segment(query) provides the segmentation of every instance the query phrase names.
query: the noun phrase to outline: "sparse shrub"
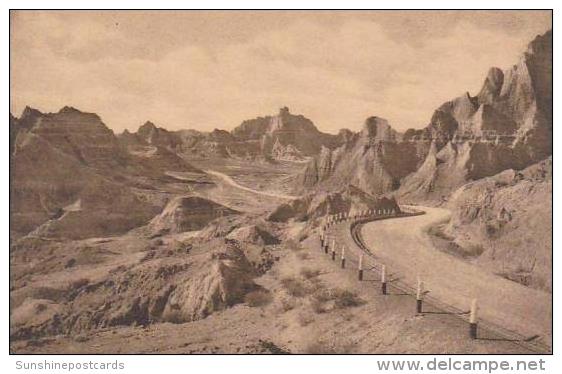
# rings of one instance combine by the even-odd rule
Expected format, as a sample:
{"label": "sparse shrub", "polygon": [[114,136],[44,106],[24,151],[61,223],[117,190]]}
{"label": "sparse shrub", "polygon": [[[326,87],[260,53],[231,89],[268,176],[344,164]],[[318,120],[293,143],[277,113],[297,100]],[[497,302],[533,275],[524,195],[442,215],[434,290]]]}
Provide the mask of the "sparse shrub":
{"label": "sparse shrub", "polygon": [[336,342],[330,343],[323,341],[316,341],[309,343],[305,348],[305,352],[303,353],[310,354],[347,354],[352,353],[352,344],[344,344]]}
{"label": "sparse shrub", "polygon": [[72,258],[68,260],[65,264],[65,268],[69,268],[74,266],[76,263],[76,259],[74,258]]}
{"label": "sparse shrub", "polygon": [[163,240],[158,238],[158,239],[153,240],[151,243],[153,246],[161,246],[165,243],[164,242]]}
{"label": "sparse shrub", "polygon": [[176,240],[173,240],[170,244],[170,250],[171,250],[177,253],[182,253],[189,254],[192,248],[192,245],[188,243],[184,243]]}
{"label": "sparse shrub", "polygon": [[334,300],[335,296],[335,289],[330,289],[322,288],[317,290],[313,296],[315,301],[316,300],[322,303],[325,302],[329,301]]}
{"label": "sparse shrub", "polygon": [[267,305],[272,301],[272,296],[268,291],[262,290],[258,290],[247,293],[244,299],[245,303],[252,307],[259,307]]}
{"label": "sparse shrub", "polygon": [[295,300],[294,299],[286,298],[286,297],[280,299],[280,308],[282,312],[287,312],[295,308],[296,306]]}
{"label": "sparse shrub", "polygon": [[311,302],[311,307],[314,312],[318,314],[326,313],[327,311],[327,309],[323,302],[317,299],[313,299]]}
{"label": "sparse shrub", "polygon": [[79,335],[74,338],[74,341],[79,342],[85,342],[89,340],[89,338],[87,336],[83,335]]}
{"label": "sparse shrub", "polygon": [[308,291],[306,285],[300,280],[293,278],[286,278],[281,280],[281,283],[286,290],[291,296],[298,297],[303,297],[307,295]]}
{"label": "sparse shrub", "polygon": [[341,309],[349,307],[353,307],[361,305],[365,302],[354,293],[346,290],[342,290],[344,291],[337,292],[335,300],[335,308]]}
{"label": "sparse shrub", "polygon": [[341,309],[362,305],[365,302],[354,293],[348,290],[332,289],[318,288],[314,294],[311,303],[313,310],[317,313],[323,313],[328,310],[324,304],[331,301],[334,301],[334,308]]}
{"label": "sparse shrub", "polygon": [[260,347],[262,348],[262,352],[268,352],[274,354],[289,354],[292,353],[288,350],[281,348],[274,343],[269,341],[264,340],[266,341],[260,339],[259,342]]}
{"label": "sparse shrub", "polygon": [[437,237],[441,239],[449,241],[453,241],[454,239],[455,238],[445,233],[445,225],[439,225],[437,226],[433,226],[428,229],[428,233]]}
{"label": "sparse shrub", "polygon": [[310,279],[319,276],[320,272],[320,270],[316,269],[303,268],[300,272],[301,276],[306,279]]}
{"label": "sparse shrub", "polygon": [[322,288],[318,287],[314,293],[311,302],[311,307],[314,312],[318,314],[324,313],[328,312],[330,308],[325,304],[335,299],[335,289],[330,289]]}

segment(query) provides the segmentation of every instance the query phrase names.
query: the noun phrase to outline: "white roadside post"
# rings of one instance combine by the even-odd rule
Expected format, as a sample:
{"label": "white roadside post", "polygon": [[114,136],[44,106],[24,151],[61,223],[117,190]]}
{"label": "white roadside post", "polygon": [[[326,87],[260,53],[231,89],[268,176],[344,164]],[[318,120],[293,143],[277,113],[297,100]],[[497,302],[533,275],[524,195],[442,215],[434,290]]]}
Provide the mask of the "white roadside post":
{"label": "white roadside post", "polygon": [[422,313],[422,308],[423,288],[423,283],[418,275],[417,284],[416,303],[416,311],[418,314]]}
{"label": "white roadside post", "polygon": [[360,254],[358,268],[358,277],[359,281],[362,281],[363,279],[363,254]]}
{"label": "white roadside post", "polygon": [[332,242],[332,251],[331,256],[333,261],[335,261],[336,253],[336,247],[335,238]]}
{"label": "white roadside post", "polygon": [[345,246],[342,246],[341,257],[341,267],[342,269],[345,268]]}
{"label": "white roadside post", "polygon": [[469,323],[470,321],[470,331],[469,329],[470,338],[475,339],[477,339],[477,310],[478,308],[477,303],[477,299],[473,299],[471,305]]}
{"label": "white roadside post", "polygon": [[386,275],[386,266],[384,265],[382,265],[381,274],[381,286],[382,294],[385,295],[387,294],[387,290]]}

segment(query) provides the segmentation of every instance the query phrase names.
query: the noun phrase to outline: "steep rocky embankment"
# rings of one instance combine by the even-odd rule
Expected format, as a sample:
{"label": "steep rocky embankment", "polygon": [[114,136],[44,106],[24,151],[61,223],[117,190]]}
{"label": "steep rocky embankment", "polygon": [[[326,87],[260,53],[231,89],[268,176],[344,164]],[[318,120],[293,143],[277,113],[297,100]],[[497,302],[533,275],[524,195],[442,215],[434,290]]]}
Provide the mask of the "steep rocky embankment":
{"label": "steep rocky embankment", "polygon": [[[12,341],[64,334],[70,334],[75,337],[93,330],[118,326],[146,325],[159,322],[181,323],[197,320],[244,301],[244,296],[251,291],[262,289],[252,281],[259,273],[259,269],[248,261],[244,252],[234,242],[226,243],[222,240],[217,239],[207,242],[176,242],[169,244],[156,243],[147,245],[142,256],[127,256],[128,259],[140,258],[135,262],[128,261],[121,265],[111,264],[118,255],[117,248],[102,251],[103,244],[85,246],[79,242],[75,243],[69,256],[74,259],[86,250],[91,254],[96,251],[101,253],[96,262],[97,270],[79,272],[85,263],[67,262],[65,282],[41,284],[31,281],[30,277],[20,273],[12,279],[10,336]],[[47,244],[46,249],[35,248],[35,256],[40,256],[45,251],[65,251],[68,247],[58,248]],[[56,265],[51,254],[34,265],[43,267]],[[15,255],[21,256],[23,251],[18,251]],[[128,241],[127,246],[135,245]],[[21,257],[13,260],[18,263]]]}
{"label": "steep rocky embankment", "polygon": [[507,278],[532,287],[552,291],[552,159],[550,158],[518,172],[510,169],[493,176],[464,185],[452,194],[448,204],[453,213],[451,220],[446,224],[435,230],[440,237],[448,241],[448,250],[455,254],[471,259],[497,273]]}
{"label": "steep rocky embankment", "polygon": [[447,250],[472,260],[507,278],[529,286],[551,291],[552,265],[552,35],[550,31],[534,39],[517,64],[504,73],[498,68],[491,69],[479,94],[473,98],[468,95],[445,104],[436,112],[429,127],[423,130],[432,138],[430,151],[420,170],[405,179],[399,193],[401,200],[445,202],[452,211],[452,220],[444,227],[433,229],[446,242]]}

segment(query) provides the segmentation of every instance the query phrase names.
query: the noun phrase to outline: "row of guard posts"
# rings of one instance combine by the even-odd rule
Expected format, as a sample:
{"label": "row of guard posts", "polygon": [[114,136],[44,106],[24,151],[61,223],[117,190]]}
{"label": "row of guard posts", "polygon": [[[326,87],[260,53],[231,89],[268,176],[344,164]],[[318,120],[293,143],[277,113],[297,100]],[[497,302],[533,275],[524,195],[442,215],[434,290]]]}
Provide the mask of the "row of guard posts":
{"label": "row of guard posts", "polygon": [[[321,248],[325,254],[330,254],[330,243],[327,232],[329,228],[341,222],[349,220],[359,220],[371,217],[384,216],[391,216],[395,214],[395,209],[373,209],[371,210],[365,210],[352,214],[344,212],[330,215],[324,218],[324,222],[320,232],[320,240]],[[469,320],[469,336],[473,339],[477,339],[477,300],[473,299],[471,304]],[[423,314],[423,298],[425,293],[424,288],[424,283],[418,275],[417,281],[416,296],[416,314]],[[387,278],[387,270],[385,265],[381,264],[380,269],[381,295],[388,295]],[[364,255],[361,253],[359,257],[358,266],[358,280],[363,282],[364,272]],[[332,261],[336,261],[336,241],[334,236],[331,241],[331,257]],[[341,268],[345,270],[346,264],[346,257],[345,246],[341,246]]]}

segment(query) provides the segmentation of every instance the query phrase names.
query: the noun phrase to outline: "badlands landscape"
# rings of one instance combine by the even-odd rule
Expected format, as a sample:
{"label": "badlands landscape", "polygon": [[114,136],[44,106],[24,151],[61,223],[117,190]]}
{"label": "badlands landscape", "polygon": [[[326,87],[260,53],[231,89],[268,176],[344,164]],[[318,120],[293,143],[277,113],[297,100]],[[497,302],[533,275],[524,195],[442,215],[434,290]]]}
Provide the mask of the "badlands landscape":
{"label": "badlands landscape", "polygon": [[[53,114],[30,108],[10,116],[10,347],[12,353],[546,353],[552,348],[552,36],[551,30],[531,41],[511,69],[482,71],[482,90],[453,98],[440,106],[418,128],[400,132],[374,112],[358,133],[344,128],[336,134],[322,133],[311,119],[284,106],[276,113],[246,120],[230,131],[168,130],[148,120],[134,132],[114,133],[99,116],[68,105]],[[480,325],[477,340],[469,337],[466,316],[472,298],[478,298]],[[416,313],[414,294],[404,291],[416,286],[417,276],[424,280],[427,299],[422,313]],[[379,265],[388,266],[389,294],[381,295]],[[320,235],[336,244],[337,261],[333,261],[321,246]],[[335,215],[364,216],[357,227],[351,217],[322,229]],[[356,274],[359,256],[366,274],[361,281]],[[346,247],[346,267],[339,266],[342,248]]]}

